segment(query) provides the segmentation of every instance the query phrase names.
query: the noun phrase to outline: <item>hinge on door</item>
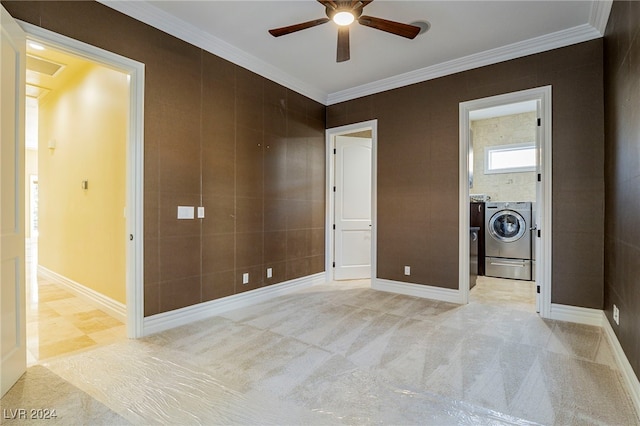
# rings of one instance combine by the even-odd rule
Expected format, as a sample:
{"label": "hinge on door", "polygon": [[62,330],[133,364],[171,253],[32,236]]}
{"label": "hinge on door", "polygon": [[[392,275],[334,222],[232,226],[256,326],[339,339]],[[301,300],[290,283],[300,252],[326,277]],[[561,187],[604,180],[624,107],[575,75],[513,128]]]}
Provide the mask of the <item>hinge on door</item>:
{"label": "hinge on door", "polygon": [[537,126],[541,126],[541,118],[538,118],[537,121]]}
{"label": "hinge on door", "polygon": [[336,192],[336,186],[333,187],[333,192]]}
{"label": "hinge on door", "polygon": [[537,177],[538,182],[541,182],[541,174],[539,173],[538,172]]}
{"label": "hinge on door", "polygon": [[541,231],[539,228],[537,231],[537,237],[540,238],[541,238]]}
{"label": "hinge on door", "polygon": [[537,289],[537,294],[540,294],[540,287],[538,284]]}
{"label": "hinge on door", "polygon": [[336,264],[335,266],[335,262],[334,261],[332,266],[335,268]]}
{"label": "hinge on door", "polygon": [[335,147],[333,150],[333,154],[337,154],[337,151]]}
{"label": "hinge on door", "polygon": [[333,225],[333,230],[337,229],[336,228],[336,226],[334,223]]}

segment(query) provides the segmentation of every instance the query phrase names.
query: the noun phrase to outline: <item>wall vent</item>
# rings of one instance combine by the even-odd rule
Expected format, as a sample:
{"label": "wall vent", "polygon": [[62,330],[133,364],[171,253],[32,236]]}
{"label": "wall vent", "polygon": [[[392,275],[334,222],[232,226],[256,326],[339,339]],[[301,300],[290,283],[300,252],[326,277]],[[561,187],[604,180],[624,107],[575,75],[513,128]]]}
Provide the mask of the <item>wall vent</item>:
{"label": "wall vent", "polygon": [[40,58],[31,55],[27,55],[26,67],[28,70],[47,75],[52,77],[64,67],[63,65],[59,64]]}

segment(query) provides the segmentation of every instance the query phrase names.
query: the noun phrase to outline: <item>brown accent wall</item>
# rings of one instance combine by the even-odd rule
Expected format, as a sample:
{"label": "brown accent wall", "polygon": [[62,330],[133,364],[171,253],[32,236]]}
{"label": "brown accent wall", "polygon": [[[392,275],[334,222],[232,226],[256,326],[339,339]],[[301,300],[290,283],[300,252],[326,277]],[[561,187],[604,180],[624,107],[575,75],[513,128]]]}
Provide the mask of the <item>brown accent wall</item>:
{"label": "brown accent wall", "polygon": [[[458,289],[458,110],[460,102],[552,84],[553,110],[553,271],[552,302],[599,309],[603,307],[603,225],[604,209],[603,86],[602,43],[600,39],[452,75],[330,106],[327,110],[327,128],[378,118],[378,183],[377,276],[381,278]],[[403,265],[411,265],[411,277],[403,276]]]}
{"label": "brown accent wall", "polygon": [[[605,313],[615,332],[636,375],[640,377],[640,283],[640,62],[640,1],[614,1],[604,39],[605,111],[605,187],[606,191],[605,216],[605,262],[604,266],[605,300],[604,307]],[[620,309],[620,326],[616,325],[612,318],[613,303]]]}
{"label": "brown accent wall", "polygon": [[[16,18],[130,58],[145,64],[144,223],[145,316],[151,315],[324,271],[325,159],[325,107],[318,103],[222,59],[98,3],[82,1],[2,1],[3,6]],[[206,218],[202,220],[177,220],[177,205],[205,206]],[[242,285],[243,272],[250,273],[250,285]],[[273,267],[273,279],[265,278],[266,267]]]}

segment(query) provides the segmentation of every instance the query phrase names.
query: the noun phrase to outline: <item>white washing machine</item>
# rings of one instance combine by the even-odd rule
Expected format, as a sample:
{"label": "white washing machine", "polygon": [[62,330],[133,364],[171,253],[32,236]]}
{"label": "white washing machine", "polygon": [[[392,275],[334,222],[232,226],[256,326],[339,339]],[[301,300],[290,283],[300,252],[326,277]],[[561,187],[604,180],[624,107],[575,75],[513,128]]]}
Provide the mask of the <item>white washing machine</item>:
{"label": "white washing machine", "polygon": [[531,230],[532,224],[532,202],[486,202],[485,207],[485,275],[496,277],[513,279],[532,280]]}

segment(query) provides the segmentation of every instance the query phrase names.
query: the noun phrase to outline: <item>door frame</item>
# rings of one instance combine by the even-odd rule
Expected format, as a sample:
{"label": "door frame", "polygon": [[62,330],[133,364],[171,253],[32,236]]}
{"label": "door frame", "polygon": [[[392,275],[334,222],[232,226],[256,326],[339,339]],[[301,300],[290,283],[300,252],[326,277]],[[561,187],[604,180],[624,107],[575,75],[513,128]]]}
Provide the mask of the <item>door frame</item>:
{"label": "door frame", "polygon": [[470,126],[469,113],[474,110],[527,101],[538,101],[539,113],[540,124],[537,128],[536,145],[539,159],[538,172],[540,178],[537,183],[537,224],[540,235],[536,244],[536,282],[540,296],[540,315],[544,318],[551,318],[552,259],[552,88],[551,85],[459,103],[459,185],[459,283],[461,302],[465,304],[469,302],[469,251],[470,247],[469,234],[469,168]]}
{"label": "door frame", "polygon": [[127,135],[126,174],[126,205],[125,209],[126,225],[126,235],[121,236],[127,240],[126,251],[126,322],[127,338],[138,338],[144,336],[144,240],[143,236],[144,200],[144,84],[145,68],[144,64],[88,44],[22,21],[18,21],[28,39],[70,54],[84,58],[128,75],[130,84],[129,97],[129,111]]}
{"label": "door frame", "polygon": [[371,261],[371,284],[373,285],[376,275],[375,273],[376,269],[377,202],[377,119],[331,128],[326,130],[326,188],[325,259],[325,278],[327,282],[334,280],[334,270],[333,266],[335,259],[335,252],[334,247],[335,241],[333,229],[333,225],[335,221],[335,207],[333,187],[335,184],[335,171],[336,173],[334,152],[335,144],[335,137],[366,130],[371,130],[372,134],[371,173]]}

